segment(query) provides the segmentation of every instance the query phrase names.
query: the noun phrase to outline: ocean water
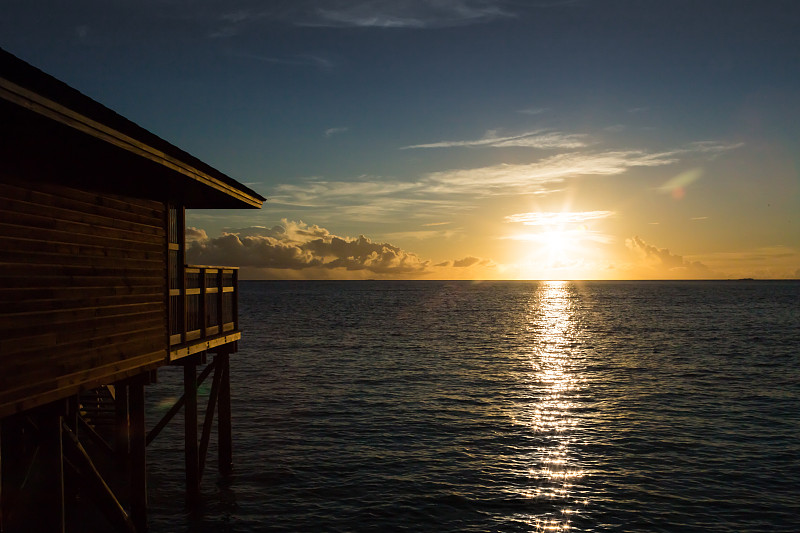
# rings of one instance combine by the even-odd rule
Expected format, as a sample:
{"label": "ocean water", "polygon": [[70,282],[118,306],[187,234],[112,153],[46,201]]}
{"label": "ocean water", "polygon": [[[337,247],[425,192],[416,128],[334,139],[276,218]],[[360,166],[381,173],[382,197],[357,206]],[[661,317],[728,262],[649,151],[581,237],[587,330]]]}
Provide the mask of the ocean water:
{"label": "ocean water", "polygon": [[[183,507],[182,428],[180,417],[148,448],[152,531],[308,532],[415,531],[450,532],[621,531],[691,531],[730,532],[800,531],[800,281],[670,282],[375,282],[241,282],[240,311],[244,337],[232,361],[235,476],[223,481],[216,472],[215,443],[203,481],[204,503],[191,513]],[[161,370],[160,384],[149,387],[152,417],[163,411],[175,370]]]}

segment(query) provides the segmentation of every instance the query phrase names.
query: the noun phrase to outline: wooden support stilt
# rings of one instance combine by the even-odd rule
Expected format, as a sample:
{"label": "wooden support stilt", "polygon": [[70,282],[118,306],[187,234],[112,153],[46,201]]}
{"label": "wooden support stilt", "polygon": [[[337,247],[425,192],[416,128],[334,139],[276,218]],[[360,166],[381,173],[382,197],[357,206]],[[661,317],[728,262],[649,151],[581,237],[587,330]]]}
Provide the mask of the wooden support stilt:
{"label": "wooden support stilt", "polygon": [[[173,406],[150,431],[147,436],[146,442],[148,446],[158,435],[161,431],[180,410],[184,405],[187,397],[183,394],[178,401]],[[214,367],[214,361],[211,364],[207,365],[196,380],[197,388],[201,385],[213,369]]]}
{"label": "wooden support stilt", "polygon": [[229,356],[229,352],[226,350],[216,354],[215,361],[222,373],[219,386],[218,409],[218,463],[219,473],[223,476],[230,476],[232,473],[232,439],[231,406],[230,371]]}
{"label": "wooden support stilt", "polygon": [[220,366],[216,366],[211,389],[208,400],[207,408],[205,413],[199,452],[199,463],[198,467],[199,475],[201,479],[204,470],[207,452],[209,444],[214,415],[219,389],[219,384],[222,373]]}
{"label": "wooden support stilt", "polygon": [[129,385],[130,443],[131,510],[131,517],[138,533],[143,533],[147,531],[147,495],[146,472],[146,443],[144,402],[145,398],[144,389],[147,378],[147,374],[142,374],[132,379]]}
{"label": "wooden support stilt", "polygon": [[130,423],[129,416],[128,385],[123,382],[117,382],[114,386],[115,397],[114,402],[115,414],[114,441],[113,445],[117,468],[124,471],[129,465]]}
{"label": "wooden support stilt", "polygon": [[63,405],[59,402],[50,407],[41,419],[39,428],[41,432],[41,442],[44,478],[44,488],[41,492],[42,504],[40,517],[43,521],[44,530],[56,533],[65,531],[63,450],[62,441]]}
{"label": "wooden support stilt", "polygon": [[184,430],[185,450],[186,492],[187,505],[193,505],[199,500],[200,492],[200,485],[198,451],[197,399],[197,389],[196,378],[197,358],[191,356],[184,362],[184,384],[185,408],[184,412],[185,418]]}
{"label": "wooden support stilt", "polygon": [[3,428],[2,430],[3,423],[0,418],[0,533],[4,533],[5,532],[3,516],[4,516],[3,510],[4,506],[3,487],[3,482],[4,478],[3,473]]}

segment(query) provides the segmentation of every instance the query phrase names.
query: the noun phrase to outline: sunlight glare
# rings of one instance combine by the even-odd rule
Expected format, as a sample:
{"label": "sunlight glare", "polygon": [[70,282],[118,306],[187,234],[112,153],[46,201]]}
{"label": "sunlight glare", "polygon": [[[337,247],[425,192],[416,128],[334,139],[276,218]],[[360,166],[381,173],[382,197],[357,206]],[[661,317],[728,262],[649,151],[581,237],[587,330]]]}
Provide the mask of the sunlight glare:
{"label": "sunlight glare", "polygon": [[615,212],[607,211],[565,212],[541,212],[521,213],[505,217],[507,221],[535,227],[535,230],[511,235],[509,239],[534,243],[521,255],[520,276],[526,279],[584,279],[593,277],[602,254],[597,245],[613,242],[610,236],[589,228],[587,224],[613,216]]}

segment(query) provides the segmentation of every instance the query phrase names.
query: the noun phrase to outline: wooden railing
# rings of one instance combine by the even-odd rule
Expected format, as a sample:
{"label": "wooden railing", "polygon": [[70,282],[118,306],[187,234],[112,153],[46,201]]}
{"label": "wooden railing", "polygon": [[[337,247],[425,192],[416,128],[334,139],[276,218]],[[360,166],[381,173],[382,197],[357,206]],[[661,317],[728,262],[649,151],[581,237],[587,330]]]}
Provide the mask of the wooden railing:
{"label": "wooden railing", "polygon": [[[225,337],[228,333],[238,332],[238,269],[233,267],[205,266],[187,265],[183,268],[183,279],[172,285],[182,287],[169,290],[170,344],[172,351],[182,345],[198,343],[214,338]],[[180,272],[170,274],[180,276]]]}

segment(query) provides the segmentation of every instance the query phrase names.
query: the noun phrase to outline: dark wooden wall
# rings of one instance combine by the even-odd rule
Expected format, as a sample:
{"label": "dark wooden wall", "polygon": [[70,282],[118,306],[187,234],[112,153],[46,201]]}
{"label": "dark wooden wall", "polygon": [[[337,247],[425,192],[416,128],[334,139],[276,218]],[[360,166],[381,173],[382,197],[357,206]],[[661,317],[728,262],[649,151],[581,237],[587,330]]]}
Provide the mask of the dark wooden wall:
{"label": "dark wooden wall", "polygon": [[166,259],[166,206],[162,202],[85,191],[60,185],[16,181],[0,174],[0,417],[79,392],[80,388],[88,388],[125,378],[162,364],[167,360]]}

